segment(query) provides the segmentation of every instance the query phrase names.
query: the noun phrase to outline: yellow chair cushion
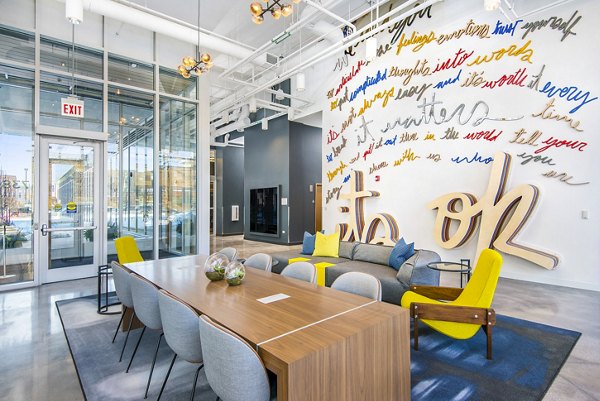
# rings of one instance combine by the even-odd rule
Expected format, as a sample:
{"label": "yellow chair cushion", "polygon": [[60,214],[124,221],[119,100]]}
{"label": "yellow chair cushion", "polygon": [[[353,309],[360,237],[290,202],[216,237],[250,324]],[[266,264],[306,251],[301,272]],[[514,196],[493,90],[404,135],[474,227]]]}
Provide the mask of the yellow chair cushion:
{"label": "yellow chair cushion", "polygon": [[336,265],[331,263],[325,262],[315,263],[314,265],[317,271],[317,285],[320,286],[325,286],[325,269],[332,266]]}
{"label": "yellow chair cushion", "polygon": [[114,242],[117,253],[119,263],[123,264],[143,261],[143,258],[140,253],[134,238],[130,236],[123,236],[125,237],[116,238]]}
{"label": "yellow chair cushion", "polygon": [[290,258],[288,261],[288,265],[296,262],[307,261],[311,260],[308,258],[300,257],[296,257],[298,258]]}
{"label": "yellow chair cushion", "polygon": [[329,235],[325,235],[317,231],[315,245],[315,249],[312,256],[331,257],[338,258],[339,246],[339,232]]}
{"label": "yellow chair cushion", "polygon": [[[434,329],[452,338],[459,339],[468,339],[475,335],[481,327],[481,325],[433,320],[422,319],[421,321]],[[446,303],[431,299],[411,291],[406,291],[401,300],[402,307],[409,309],[412,302],[440,305]],[[449,308],[453,306],[448,305]]]}
{"label": "yellow chair cushion", "polygon": [[[471,278],[459,297],[455,300],[451,302],[442,302],[434,300],[411,291],[406,291],[401,300],[402,307],[409,308],[412,302],[442,305],[447,305],[449,309],[453,306],[466,306],[484,308],[490,308],[492,303],[496,288],[501,267],[503,262],[502,257],[498,252],[490,249],[486,249],[481,252],[475,269]],[[477,333],[481,325],[434,320],[422,319],[423,322],[438,331],[450,337],[457,339],[468,339]]]}

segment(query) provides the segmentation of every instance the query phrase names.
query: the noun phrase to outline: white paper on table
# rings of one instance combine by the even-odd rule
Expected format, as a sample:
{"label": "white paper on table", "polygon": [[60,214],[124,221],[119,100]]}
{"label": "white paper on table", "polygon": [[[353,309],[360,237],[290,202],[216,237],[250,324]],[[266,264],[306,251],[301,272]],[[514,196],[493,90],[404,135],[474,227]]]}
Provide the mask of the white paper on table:
{"label": "white paper on table", "polygon": [[262,302],[260,303],[266,304],[270,303],[284,299],[288,298],[291,296],[282,293],[278,293],[280,294],[277,294],[257,299],[257,301]]}

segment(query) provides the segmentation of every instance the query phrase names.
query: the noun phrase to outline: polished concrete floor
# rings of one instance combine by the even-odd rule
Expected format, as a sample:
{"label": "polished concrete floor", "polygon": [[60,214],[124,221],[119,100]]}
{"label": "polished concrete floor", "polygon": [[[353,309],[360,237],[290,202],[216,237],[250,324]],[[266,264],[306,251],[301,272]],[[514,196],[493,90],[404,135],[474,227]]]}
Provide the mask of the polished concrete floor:
{"label": "polished concrete floor", "polygon": [[[0,293],[0,400],[23,401],[61,401],[84,400],[54,303],[58,300],[96,294],[96,280],[92,278],[45,285],[36,288]],[[583,401],[600,400],[600,296],[600,292],[587,291],[511,280],[501,278],[493,305],[498,313],[579,331],[583,334],[559,375],[546,395],[543,401],[579,400]],[[237,248],[242,258],[259,251],[272,252],[293,248],[241,240],[241,237],[222,237],[213,239],[211,249],[233,246]],[[456,285],[456,275],[447,275],[442,278],[443,284]],[[514,401],[507,393],[506,400]]]}

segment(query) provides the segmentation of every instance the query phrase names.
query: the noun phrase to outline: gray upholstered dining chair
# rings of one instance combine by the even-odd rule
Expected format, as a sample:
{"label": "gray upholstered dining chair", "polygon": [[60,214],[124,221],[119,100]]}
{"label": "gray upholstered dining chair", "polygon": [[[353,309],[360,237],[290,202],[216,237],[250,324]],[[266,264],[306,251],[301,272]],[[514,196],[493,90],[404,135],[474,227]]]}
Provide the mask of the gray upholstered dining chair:
{"label": "gray upholstered dining chair", "polygon": [[203,366],[203,355],[200,338],[200,333],[198,323],[199,314],[189,306],[167,292],[161,289],[158,294],[159,304],[163,327],[164,334],[166,342],[175,353],[169,367],[158,397],[157,401],[159,401],[161,397],[176,359],[178,356],[185,361],[195,364],[200,364],[196,371],[191,396],[191,400],[193,401],[198,377],[200,370]]}
{"label": "gray upholstered dining chair", "polygon": [[275,398],[271,398],[271,392],[267,372],[257,352],[239,336],[213,321],[203,314],[200,318],[200,333],[205,361],[205,371],[208,382],[219,399],[230,401],[268,401]]}
{"label": "gray upholstered dining chair", "polygon": [[237,251],[235,248],[231,247],[227,247],[218,251],[219,253],[224,254],[228,258],[230,262],[236,260],[237,255]]}
{"label": "gray upholstered dining chair", "polygon": [[[113,273],[113,279],[116,293],[124,309],[112,340],[114,342],[125,315],[128,309],[134,310],[133,301],[130,283],[131,279],[130,280],[129,272],[126,268],[115,261],[112,261],[111,266]],[[121,362],[131,329],[132,324],[135,312],[130,315],[127,333],[122,348],[120,355],[119,362]]]}
{"label": "gray upholstered dining chair", "polygon": [[349,272],[341,275],[331,284],[331,288],[373,299],[374,300],[381,301],[381,283],[377,278],[369,274],[361,272]]}
{"label": "gray upholstered dining chair", "polygon": [[130,282],[133,301],[134,306],[137,317],[144,326],[137,342],[130,361],[126,370],[128,374],[146,329],[147,328],[154,330],[160,330],[160,334],[154,355],[146,387],[144,399],[147,399],[148,391],[156,361],[157,356],[163,336],[162,329],[162,323],[158,301],[158,288],[153,284],[144,278],[134,273],[130,273]]}
{"label": "gray upholstered dining chair", "polygon": [[299,262],[295,262],[285,267],[281,273],[282,276],[290,277],[316,284],[317,274],[315,266],[308,262],[303,261]]}
{"label": "gray upholstered dining chair", "polygon": [[244,266],[258,269],[266,271],[271,273],[272,265],[272,258],[270,255],[263,253],[258,253],[251,256],[244,262]]}

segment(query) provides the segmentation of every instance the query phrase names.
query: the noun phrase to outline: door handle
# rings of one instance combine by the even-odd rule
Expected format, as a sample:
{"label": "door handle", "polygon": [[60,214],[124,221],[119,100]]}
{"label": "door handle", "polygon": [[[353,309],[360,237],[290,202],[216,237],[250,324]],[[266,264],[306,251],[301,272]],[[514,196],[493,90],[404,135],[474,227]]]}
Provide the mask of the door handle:
{"label": "door handle", "polygon": [[90,230],[89,229],[95,230],[98,226],[90,226],[74,227],[52,228],[48,228],[47,224],[43,224],[40,230],[43,236],[48,236],[46,235],[50,232],[57,232],[74,231]]}

